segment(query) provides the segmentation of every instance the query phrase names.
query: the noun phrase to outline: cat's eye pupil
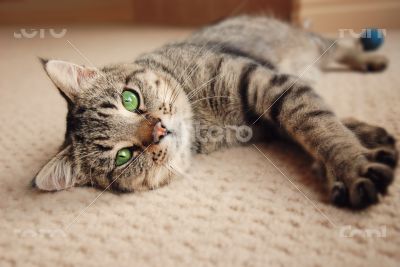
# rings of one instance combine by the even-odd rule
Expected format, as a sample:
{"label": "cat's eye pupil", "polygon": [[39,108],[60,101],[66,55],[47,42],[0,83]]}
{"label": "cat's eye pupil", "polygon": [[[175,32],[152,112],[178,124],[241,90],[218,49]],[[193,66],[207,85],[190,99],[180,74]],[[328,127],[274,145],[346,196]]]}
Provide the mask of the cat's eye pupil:
{"label": "cat's eye pupil", "polygon": [[115,162],[117,166],[120,166],[128,162],[132,157],[132,153],[130,149],[128,148],[123,148],[118,151],[117,154]]}
{"label": "cat's eye pupil", "polygon": [[137,93],[133,91],[129,90],[125,90],[124,92],[123,90],[122,96],[123,106],[129,111],[134,111],[138,109],[139,105],[139,97]]}

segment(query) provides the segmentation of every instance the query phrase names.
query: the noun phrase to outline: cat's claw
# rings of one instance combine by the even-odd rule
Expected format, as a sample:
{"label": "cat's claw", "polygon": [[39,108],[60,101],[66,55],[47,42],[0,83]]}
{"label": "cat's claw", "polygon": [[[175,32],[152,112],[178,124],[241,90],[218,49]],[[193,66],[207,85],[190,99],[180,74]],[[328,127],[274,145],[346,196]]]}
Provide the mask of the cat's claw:
{"label": "cat's claw", "polygon": [[350,204],[352,208],[359,209],[364,208],[372,204],[374,204],[378,202],[378,198],[376,189],[373,183],[369,179],[365,178],[358,178],[350,187],[349,194]]}
{"label": "cat's claw", "polygon": [[352,171],[352,173],[359,173],[361,176],[350,177],[352,176],[342,177],[337,177],[338,181],[333,184],[331,191],[331,199],[332,203],[338,206],[348,206],[355,209],[365,208],[378,202],[378,194],[385,194],[389,185],[392,183],[394,175],[392,167],[388,166],[388,165],[376,162],[367,162],[366,164],[359,166],[353,166],[359,170]]}
{"label": "cat's claw", "polygon": [[345,125],[356,134],[362,145],[367,149],[362,160],[349,162],[348,171],[351,175],[341,175],[344,177],[336,177],[336,180],[331,187],[331,202],[338,206],[347,206],[351,208],[358,209],[365,208],[378,202],[380,193],[382,195],[386,194],[389,186],[393,181],[394,177],[394,170],[398,161],[398,153],[395,146],[396,141],[394,137],[381,127],[371,125],[352,119],[345,121]]}
{"label": "cat's claw", "polygon": [[333,185],[331,195],[331,201],[336,205],[341,207],[342,206],[346,206],[348,202],[348,192],[346,187],[343,182],[339,182],[339,181]]}

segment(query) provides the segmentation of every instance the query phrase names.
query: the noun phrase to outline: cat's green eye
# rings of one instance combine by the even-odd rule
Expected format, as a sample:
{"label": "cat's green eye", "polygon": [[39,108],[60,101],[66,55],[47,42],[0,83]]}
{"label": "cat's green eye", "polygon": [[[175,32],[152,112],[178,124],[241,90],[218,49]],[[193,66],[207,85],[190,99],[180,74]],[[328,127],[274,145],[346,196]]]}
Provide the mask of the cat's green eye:
{"label": "cat's green eye", "polygon": [[115,161],[116,166],[120,166],[128,162],[132,157],[132,151],[128,148],[122,148],[124,149],[120,149],[117,153]]}
{"label": "cat's green eye", "polygon": [[124,92],[123,90],[122,96],[123,106],[129,111],[134,111],[138,109],[139,108],[139,104],[140,102],[138,93],[135,92],[130,90],[125,90]]}

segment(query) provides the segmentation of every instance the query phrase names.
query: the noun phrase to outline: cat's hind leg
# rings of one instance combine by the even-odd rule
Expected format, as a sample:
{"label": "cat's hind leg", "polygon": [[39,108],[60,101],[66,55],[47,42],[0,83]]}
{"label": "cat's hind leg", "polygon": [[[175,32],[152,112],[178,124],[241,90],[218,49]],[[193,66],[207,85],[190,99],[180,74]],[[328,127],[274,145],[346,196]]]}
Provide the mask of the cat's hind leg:
{"label": "cat's hind leg", "polygon": [[388,66],[389,62],[388,58],[385,56],[376,52],[367,52],[362,49],[361,43],[359,39],[337,39],[332,50],[329,54],[330,59],[336,62],[347,66],[351,69],[358,71],[367,72],[374,72],[383,71]]}

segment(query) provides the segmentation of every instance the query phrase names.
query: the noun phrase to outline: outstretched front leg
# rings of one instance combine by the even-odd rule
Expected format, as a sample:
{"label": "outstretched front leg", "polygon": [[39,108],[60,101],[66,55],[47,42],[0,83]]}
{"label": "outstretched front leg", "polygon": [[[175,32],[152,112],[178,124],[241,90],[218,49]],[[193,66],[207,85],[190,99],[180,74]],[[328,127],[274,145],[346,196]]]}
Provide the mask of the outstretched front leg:
{"label": "outstretched front leg", "polygon": [[[394,168],[397,164],[398,157],[398,153],[396,149],[396,141],[394,137],[387,132],[384,128],[366,123],[352,118],[342,120],[342,123],[350,130],[351,130],[360,142],[365,148],[369,149],[369,153],[367,153],[368,158],[373,162],[377,162],[386,165],[390,168]],[[337,183],[332,196],[334,202],[339,205],[347,204],[348,198],[345,186],[339,183]],[[379,176],[372,172],[368,176],[372,178],[377,191],[382,194],[385,194],[390,183],[392,179],[379,179]],[[315,162],[314,167],[318,174],[326,178],[325,164],[319,162]]]}
{"label": "outstretched front leg", "polygon": [[361,143],[358,137],[349,129],[351,125],[345,126],[310,86],[304,83],[295,76],[291,76],[284,74],[279,74],[253,63],[247,63],[242,66],[240,73],[239,90],[242,97],[244,112],[250,110],[258,117],[269,120],[286,133],[298,143],[318,161],[324,164],[333,203],[340,205],[345,205],[355,208],[363,208],[378,201],[378,193],[384,192],[393,179],[393,169],[397,159],[395,155],[390,155],[385,149],[369,147]]}

